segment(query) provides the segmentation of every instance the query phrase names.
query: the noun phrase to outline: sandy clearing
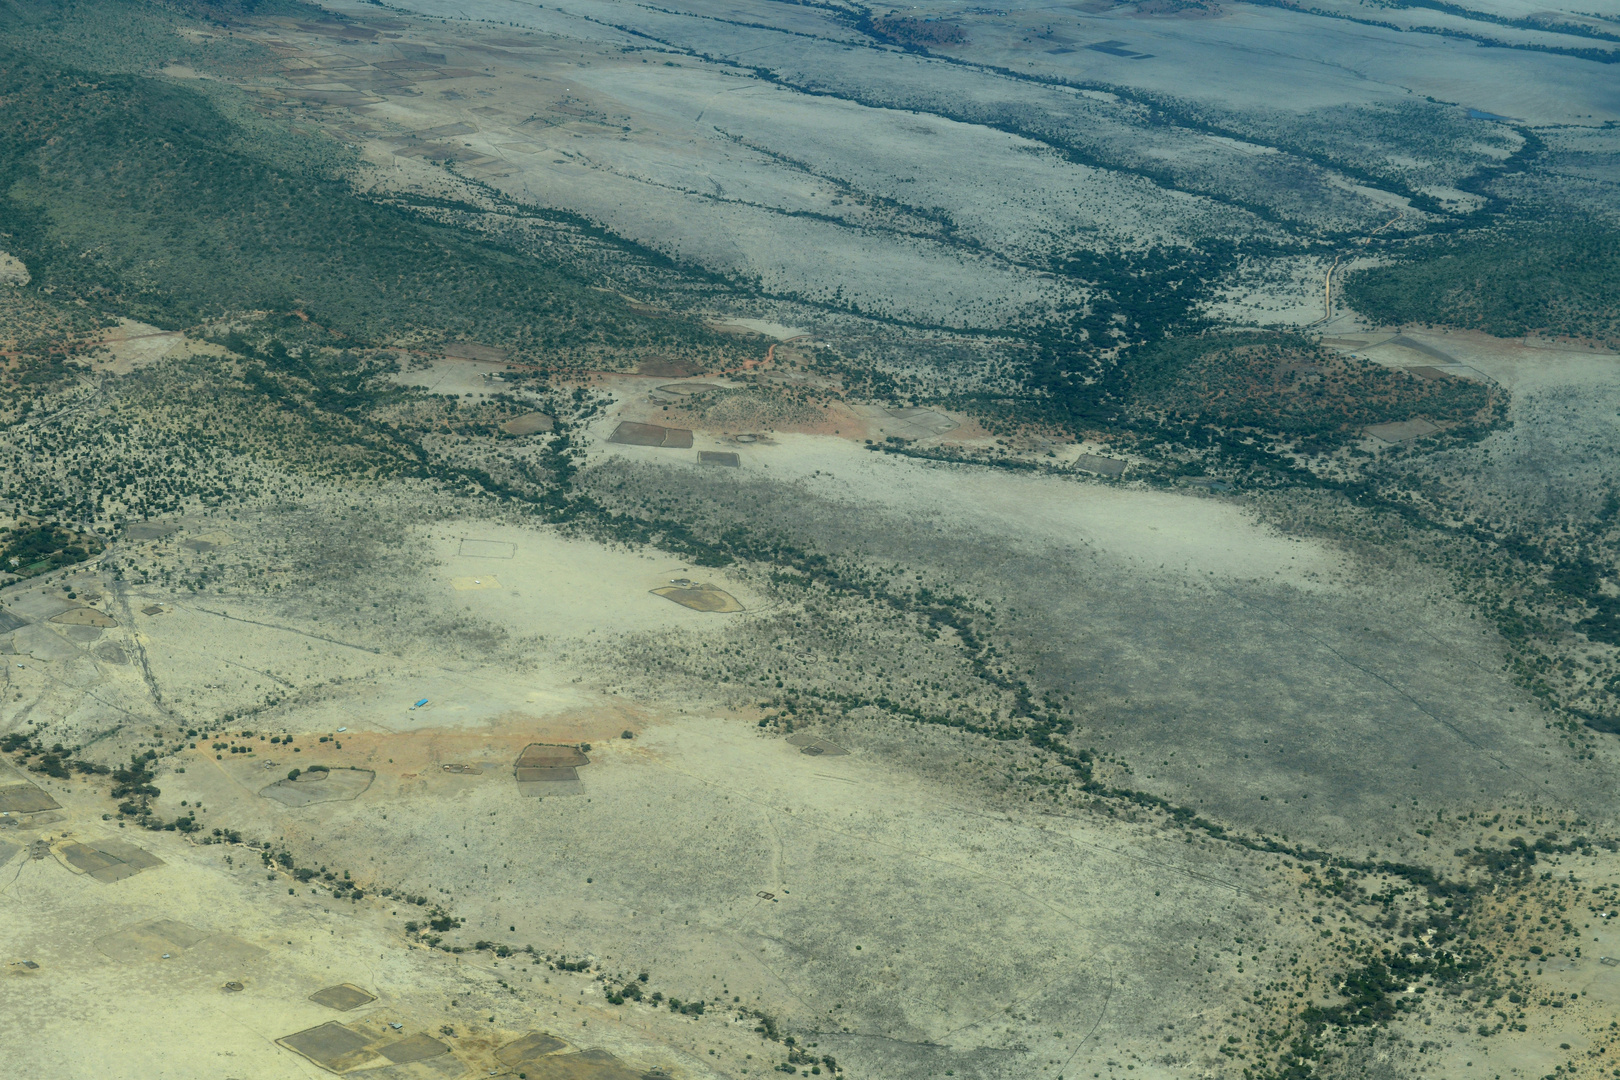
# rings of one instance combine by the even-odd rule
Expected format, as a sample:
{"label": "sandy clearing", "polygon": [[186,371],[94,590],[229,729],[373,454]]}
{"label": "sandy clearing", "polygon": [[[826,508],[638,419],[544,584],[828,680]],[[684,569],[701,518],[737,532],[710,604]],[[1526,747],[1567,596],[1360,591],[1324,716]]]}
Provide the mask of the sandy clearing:
{"label": "sandy clearing", "polygon": [[1333,587],[1324,582],[1345,572],[1345,559],[1322,544],[1288,537],[1260,523],[1237,504],[1208,498],[1013,473],[988,467],[944,465],[877,453],[842,438],[779,433],[771,444],[752,444],[745,455],[744,466],[763,470],[777,480],[798,482],[817,495],[852,503],[879,504],[899,516],[934,521],[943,533],[969,531],[997,547],[1021,541],[1062,548],[1082,545],[1140,570],[1177,572],[1189,578],[1264,579],[1313,591]]}
{"label": "sandy clearing", "polygon": [[223,355],[226,350],[211,343],[188,338],[183,332],[163,330],[155,326],[130,319],[120,319],[118,325],[102,336],[96,343],[100,348],[91,359],[91,370],[113,374],[127,374],[166,358],[191,355]]}
{"label": "sandy clearing", "polygon": [[[725,620],[669,602],[650,591],[670,585],[672,578],[689,578],[694,568],[667,555],[610,549],[588,541],[563,538],[550,529],[479,524],[475,536],[464,523],[434,529],[423,541],[439,560],[441,568],[427,575],[428,590],[448,579],[447,602],[459,602],[465,609],[522,635],[537,634],[549,638],[576,638],[586,635],[668,630],[702,633],[720,628]],[[705,579],[734,595],[745,608],[757,608],[761,599],[745,586],[724,575],[705,570]],[[460,554],[466,539],[511,545],[512,557],[498,560]]]}

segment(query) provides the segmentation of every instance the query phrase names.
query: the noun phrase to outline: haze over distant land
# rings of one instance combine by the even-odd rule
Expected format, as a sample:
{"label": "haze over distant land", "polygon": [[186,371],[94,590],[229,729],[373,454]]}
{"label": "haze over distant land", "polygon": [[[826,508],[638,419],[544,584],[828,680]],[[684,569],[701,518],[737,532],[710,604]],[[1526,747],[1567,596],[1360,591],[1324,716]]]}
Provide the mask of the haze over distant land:
{"label": "haze over distant land", "polygon": [[0,992],[0,1059],[38,1078],[349,1076],[382,1079],[707,1080],[775,1075],[996,1080],[1537,1080],[1620,1075],[1620,803],[1620,306],[1620,15],[1501,0],[868,7],[855,3],[53,0],[0,4],[0,885],[10,915]]}

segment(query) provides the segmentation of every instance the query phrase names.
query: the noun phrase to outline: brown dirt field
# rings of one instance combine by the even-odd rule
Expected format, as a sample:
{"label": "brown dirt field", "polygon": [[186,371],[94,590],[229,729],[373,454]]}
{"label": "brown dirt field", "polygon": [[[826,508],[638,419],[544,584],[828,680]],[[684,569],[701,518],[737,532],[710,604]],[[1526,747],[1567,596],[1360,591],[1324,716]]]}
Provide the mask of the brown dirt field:
{"label": "brown dirt field", "polygon": [[515,1068],[557,1050],[563,1049],[566,1045],[562,1040],[548,1034],[537,1032],[533,1032],[523,1037],[504,1045],[496,1053],[496,1059],[502,1064]]}
{"label": "brown dirt field", "polygon": [[563,766],[558,767],[519,767],[514,769],[514,779],[518,784],[564,782],[578,781],[578,768]]}
{"label": "brown dirt field", "polygon": [[535,743],[524,748],[517,760],[515,767],[522,769],[543,769],[579,766],[589,764],[589,757],[576,746]]}
{"label": "brown dirt field", "polygon": [[117,621],[109,615],[96,609],[88,607],[79,607],[53,617],[50,622],[66,625],[93,626],[103,628],[118,627]]}
{"label": "brown dirt field", "polygon": [[[335,768],[353,765],[375,771],[380,782],[386,776],[398,781],[411,773],[411,779],[434,783],[464,783],[459,775],[443,772],[443,763],[515,762],[526,747],[537,743],[570,747],[581,742],[595,745],[635,745],[619,738],[626,729],[639,736],[647,724],[641,713],[623,707],[602,709],[545,718],[518,713],[504,715],[491,725],[477,729],[433,727],[395,733],[379,731],[352,731],[342,734],[342,749],[323,743],[313,755],[309,746],[314,734],[297,739],[305,753],[296,756]],[[187,765],[198,770],[209,765],[232,766],[226,772],[254,780],[285,775],[285,769],[269,773],[257,763],[214,761],[212,750],[202,749],[186,751]],[[275,759],[289,767],[299,763],[288,752]]]}
{"label": "brown dirt field", "polygon": [[697,611],[725,613],[735,612],[744,610],[741,604],[728,593],[705,584],[685,588],[674,586],[667,586],[650,591],[655,594]]}
{"label": "brown dirt field", "polygon": [[509,434],[518,436],[551,431],[554,427],[554,418],[544,413],[536,412],[522,415],[506,422],[502,426],[502,430]]}
{"label": "brown dirt field", "polygon": [[575,1053],[541,1058],[526,1066],[529,1076],[535,1080],[643,1080],[644,1073],[626,1067],[606,1050],[588,1050]]}
{"label": "brown dirt field", "polygon": [[678,360],[666,357],[650,357],[637,364],[636,372],[641,375],[671,378],[683,378],[701,374],[704,370],[703,365],[690,361]]}
{"label": "brown dirt field", "polygon": [[32,784],[24,782],[0,787],[0,811],[11,813],[27,813],[45,810],[59,809],[59,805],[51,796]]}

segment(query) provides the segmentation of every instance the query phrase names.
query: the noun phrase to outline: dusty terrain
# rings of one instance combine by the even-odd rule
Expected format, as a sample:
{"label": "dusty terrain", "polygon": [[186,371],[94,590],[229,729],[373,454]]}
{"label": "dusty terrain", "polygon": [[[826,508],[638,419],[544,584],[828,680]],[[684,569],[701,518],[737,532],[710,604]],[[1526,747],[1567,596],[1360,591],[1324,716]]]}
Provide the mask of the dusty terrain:
{"label": "dusty terrain", "polygon": [[[1092,2],[1061,8],[941,8],[890,17],[854,5],[340,2],[320,10],[211,8],[104,68],[215,103],[237,137],[340,171],[344,196],[389,206],[579,287],[567,312],[504,311],[524,335],[394,323],[374,338],[319,322],[328,298],[300,290],[159,326],[57,294],[1,258],[0,528],[0,806],[0,1057],[16,1075],[64,1077],[680,1080],[772,1074],[906,1080],[1543,1078],[1620,1075],[1619,647],[1596,620],[1616,592],[1618,357],[1590,342],[1369,324],[1340,298],[1345,271],[1391,257],[1376,238],[1441,233],[1508,205],[1613,214],[1613,18],[1504,0],[1470,8]],[[1477,418],[1372,415],[1335,443],[1189,420],[1157,438],[1114,368],[1128,345],[1261,333],[1414,385],[1490,388]],[[586,293],[671,334],[577,349],[567,335]],[[1298,363],[1283,390],[1310,395],[1329,365]],[[377,277],[379,297],[420,263],[415,253]]]}
{"label": "dusty terrain", "polygon": [[[1220,1073],[1264,1049],[1270,1025],[1330,989],[1296,977],[1336,962],[1313,917],[1379,938],[1379,919],[1313,889],[1291,858],[1233,844],[1066,788],[1028,785],[1041,764],[983,736],[851,706],[811,727],[838,753],[807,755],[772,723],[775,673],[806,692],[861,694],[888,685],[961,686],[960,658],[867,601],[827,599],[746,568],[705,569],[658,552],[593,542],[382,486],[364,496],[310,487],[298,506],[180,517],[113,546],[98,566],[6,588],[6,721],[112,762],[157,747],[155,818],[196,817],[198,832],[145,832],[116,817],[105,776],[60,780],[24,773],[62,808],[8,819],[9,898],[43,914],[8,931],[7,1007],[37,1033],[17,1057],[44,1075],[316,1075],[276,1039],[330,1019],[369,1017],[440,1037],[458,1067],[484,1067],[497,1047],[535,1029],[677,1077],[768,1072],[791,1049],[756,1030],[760,1017],[852,1076]],[[1515,813],[1607,832],[1615,751],[1608,740],[1575,757],[1545,729],[1542,709],[1505,676],[1495,638],[1414,566],[1381,563],[1268,526],[1231,499],[1124,487],[1061,471],[1019,477],[871,452],[864,433],[776,435],[747,444],[708,430],[687,450],[609,444],[619,405],[592,421],[584,476],[604,492],[669,493],[712,514],[765,521],[838,560],[911,572],[996,611],[1003,661],[1067,700],[1102,775],[1257,836],[1468,873],[1451,849],[1498,836],[1474,823]],[[1597,960],[1612,948],[1599,925],[1576,955],[1535,967],[1537,986],[1586,994],[1554,1021],[1482,1040],[1468,997],[1439,999],[1411,1014],[1412,1042],[1379,1045],[1457,1076],[1526,1073],[1563,1041],[1596,1048],[1620,980]],[[1491,378],[1573,388],[1613,359],[1551,356],[1476,340],[1447,346]],[[591,746],[577,780],[535,797],[513,782],[513,762],[529,743]],[[108,837],[135,842],[163,864],[105,884],[75,871],[63,851]],[[265,792],[312,763],[366,778],[290,806]],[[690,610],[650,591],[673,581],[704,581],[738,598],[734,615]],[[160,918],[190,926],[193,945],[108,945],[106,936]],[[465,923],[423,948],[400,896],[421,896]],[[709,1004],[700,1017],[605,998],[645,971],[647,992]],[[320,875],[302,885],[260,854],[285,850],[365,894],[336,900]],[[1613,857],[1598,849],[1554,863],[1590,889],[1620,876]],[[379,999],[342,1018],[306,997],[332,983],[353,983]],[[637,417],[652,409],[629,378],[595,383]],[[157,586],[163,567],[192,576],[206,563],[215,576],[199,589]],[[110,628],[50,621],[78,604],[105,611]],[[543,957],[591,960],[579,974],[529,960],[525,945]],[[697,464],[711,445],[738,453],[737,469]],[[1335,1052],[1352,1072],[1368,1049],[1353,1041]],[[1523,393],[1526,436],[1537,430],[1536,393]],[[420,1062],[381,1075],[429,1075]]]}

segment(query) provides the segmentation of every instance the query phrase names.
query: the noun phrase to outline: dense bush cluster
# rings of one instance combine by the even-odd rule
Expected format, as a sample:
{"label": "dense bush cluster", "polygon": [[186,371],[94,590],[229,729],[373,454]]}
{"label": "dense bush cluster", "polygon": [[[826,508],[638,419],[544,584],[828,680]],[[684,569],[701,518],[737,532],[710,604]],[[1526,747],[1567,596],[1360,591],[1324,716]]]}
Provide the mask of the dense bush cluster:
{"label": "dense bush cluster", "polygon": [[1345,281],[1345,298],[1359,313],[1379,323],[1439,325],[1477,330],[1504,338],[1535,334],[1587,339],[1612,347],[1620,340],[1620,230],[1598,222],[1533,222],[1430,241],[1407,253],[1401,261],[1352,273]]}
{"label": "dense bush cluster", "polygon": [[1367,425],[1420,417],[1441,424],[1471,422],[1492,403],[1493,393],[1486,385],[1448,377],[1433,381],[1320,348],[1305,338],[1290,334],[1227,334],[1164,340],[1137,351],[1130,369],[1129,399],[1136,410],[1222,428],[1243,428],[1312,441],[1341,442]]}

